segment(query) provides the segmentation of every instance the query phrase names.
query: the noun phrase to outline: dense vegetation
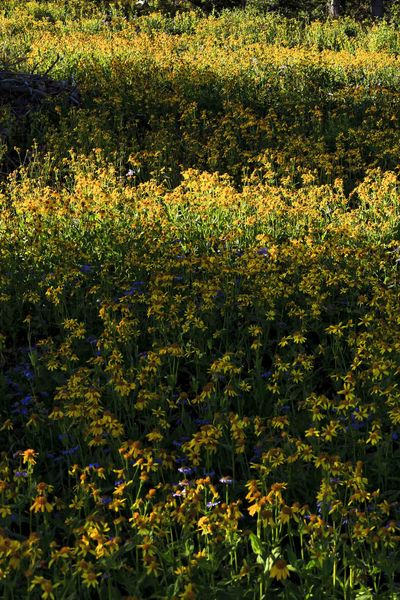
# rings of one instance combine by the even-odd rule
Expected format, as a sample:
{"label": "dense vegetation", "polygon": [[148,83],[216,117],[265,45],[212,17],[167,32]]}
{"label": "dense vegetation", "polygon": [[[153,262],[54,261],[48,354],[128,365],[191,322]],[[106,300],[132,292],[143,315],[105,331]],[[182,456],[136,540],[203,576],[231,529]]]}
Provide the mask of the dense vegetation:
{"label": "dense vegetation", "polygon": [[127,19],[122,6],[75,2],[7,2],[0,12],[1,60],[4,67],[70,81],[79,88],[79,104],[71,104],[67,94],[51,98],[18,112],[4,98],[1,105],[0,286],[0,596],[6,600],[35,599],[249,598],[394,600],[400,598],[400,478],[397,465],[400,455],[400,281],[399,122],[400,116],[399,31],[394,22],[326,21],[287,18],[250,9],[208,16],[191,11],[170,15],[154,13]]}

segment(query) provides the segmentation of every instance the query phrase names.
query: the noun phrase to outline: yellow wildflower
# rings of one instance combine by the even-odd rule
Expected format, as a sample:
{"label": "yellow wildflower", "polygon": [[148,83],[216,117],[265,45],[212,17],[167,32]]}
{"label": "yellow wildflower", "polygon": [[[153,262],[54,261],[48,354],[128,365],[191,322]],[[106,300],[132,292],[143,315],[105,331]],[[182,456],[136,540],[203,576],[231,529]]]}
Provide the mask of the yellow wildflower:
{"label": "yellow wildflower", "polygon": [[289,576],[289,572],[287,564],[285,560],[280,558],[275,561],[270,571],[270,577],[279,581],[284,580]]}
{"label": "yellow wildflower", "polygon": [[41,495],[36,497],[31,507],[30,506],[30,511],[34,511],[35,513],[40,512],[51,512],[53,509],[53,505],[49,503],[46,496],[45,495]]}
{"label": "yellow wildflower", "polygon": [[89,588],[92,587],[96,588],[95,587],[99,585],[99,581],[97,580],[98,574],[96,574],[93,570],[89,569],[90,570],[85,570],[82,574],[82,580],[85,586]]}
{"label": "yellow wildflower", "polygon": [[22,451],[23,462],[24,464],[28,463],[33,465],[37,463],[35,459],[38,455],[38,453],[32,449],[28,449],[23,452]]}

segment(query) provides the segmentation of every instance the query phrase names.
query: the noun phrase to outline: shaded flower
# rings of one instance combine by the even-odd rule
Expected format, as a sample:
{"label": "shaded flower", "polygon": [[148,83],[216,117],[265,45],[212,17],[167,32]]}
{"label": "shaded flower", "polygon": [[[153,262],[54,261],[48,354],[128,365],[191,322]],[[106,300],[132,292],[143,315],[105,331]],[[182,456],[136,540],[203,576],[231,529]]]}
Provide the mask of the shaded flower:
{"label": "shaded flower", "polygon": [[289,572],[287,564],[285,560],[280,558],[275,561],[270,571],[270,577],[279,581],[284,580],[289,576]]}
{"label": "shaded flower", "polygon": [[93,269],[94,268],[93,265],[87,264],[85,264],[81,266],[80,271],[83,273],[90,273]]}
{"label": "shaded flower", "polygon": [[32,511],[36,513],[39,512],[51,512],[53,509],[53,505],[51,505],[48,501],[46,496],[44,495],[40,495],[35,498],[35,499],[31,507],[30,506],[30,511]]}
{"label": "shaded flower", "polygon": [[15,477],[26,477],[28,476],[28,472],[26,471],[16,471],[14,474]]}

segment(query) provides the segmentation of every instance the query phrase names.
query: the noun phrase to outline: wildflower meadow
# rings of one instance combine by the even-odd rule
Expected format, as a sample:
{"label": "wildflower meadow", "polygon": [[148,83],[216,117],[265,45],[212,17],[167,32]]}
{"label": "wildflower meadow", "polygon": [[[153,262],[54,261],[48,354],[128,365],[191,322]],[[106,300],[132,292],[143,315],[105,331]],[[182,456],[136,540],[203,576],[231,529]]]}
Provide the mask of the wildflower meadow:
{"label": "wildflower meadow", "polygon": [[47,96],[35,107],[27,90],[22,108],[0,92],[0,598],[6,600],[196,600],[400,600],[400,29],[392,20],[362,22],[345,16],[334,21],[294,19],[249,8],[205,15],[193,9],[171,14],[153,11],[128,19],[116,3],[108,13],[100,3],[7,0],[0,8],[0,68],[65,81],[78,90],[74,104],[67,93]]}

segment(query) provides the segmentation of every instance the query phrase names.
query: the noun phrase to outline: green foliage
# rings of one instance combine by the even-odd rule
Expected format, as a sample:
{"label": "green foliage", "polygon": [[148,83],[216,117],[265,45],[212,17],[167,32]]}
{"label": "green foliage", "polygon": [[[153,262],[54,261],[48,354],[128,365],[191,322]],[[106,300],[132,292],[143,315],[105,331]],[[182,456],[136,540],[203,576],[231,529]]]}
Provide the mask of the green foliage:
{"label": "green foliage", "polygon": [[29,92],[25,93],[23,117],[1,88],[0,287],[0,593],[3,600],[178,599],[395,600],[399,594],[400,345],[399,31],[394,23],[363,23],[348,16],[331,22],[295,19],[256,9],[227,11],[205,17],[200,10],[174,13],[174,6],[138,16],[130,3],[4,2],[0,12],[1,62],[6,67],[77,82],[82,105],[72,105],[64,93],[29,108]]}

